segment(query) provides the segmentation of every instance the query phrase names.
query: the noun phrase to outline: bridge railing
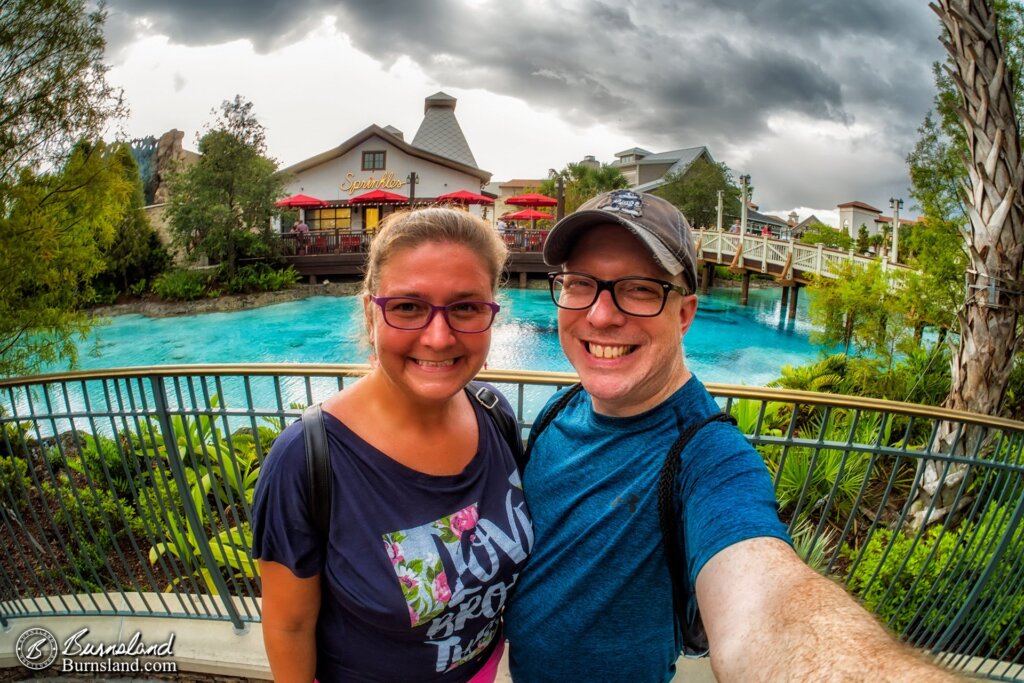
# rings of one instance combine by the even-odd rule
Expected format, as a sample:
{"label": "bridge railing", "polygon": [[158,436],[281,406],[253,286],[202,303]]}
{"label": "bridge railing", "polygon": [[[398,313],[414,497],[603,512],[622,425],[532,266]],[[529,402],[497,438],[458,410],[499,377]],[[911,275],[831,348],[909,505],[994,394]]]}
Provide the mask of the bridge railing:
{"label": "bridge railing", "polygon": [[[73,615],[164,616],[227,621],[239,628],[260,619],[260,582],[251,556],[250,507],[260,468],[276,436],[309,403],[321,400],[367,371],[365,366],[240,365],[163,367],[74,373],[0,381],[0,523],[6,548],[0,555],[0,625],[31,617]],[[788,522],[798,552],[813,568],[840,581],[904,639],[940,654],[949,665],[994,679],[1024,681],[1024,423],[928,407],[823,394],[711,384],[710,391],[760,451],[774,479],[782,517]],[[480,375],[503,389],[515,408],[525,432],[553,391],[576,380],[572,374],[492,371]],[[927,495],[929,468],[942,496]]]}
{"label": "bridge railing", "polygon": [[[838,266],[847,263],[865,265],[879,261],[876,257],[860,255],[854,252],[826,248],[822,245],[808,245],[790,240],[779,239],[767,236],[745,235],[706,229],[696,230],[695,238],[699,243],[699,251],[706,257],[713,254],[717,263],[731,262],[738,250],[749,268],[750,261],[760,264],[760,272],[768,272],[768,265],[780,267],[791,266],[793,270],[804,275],[813,274],[834,278]],[[910,267],[882,260],[882,267],[887,270],[910,271]]]}

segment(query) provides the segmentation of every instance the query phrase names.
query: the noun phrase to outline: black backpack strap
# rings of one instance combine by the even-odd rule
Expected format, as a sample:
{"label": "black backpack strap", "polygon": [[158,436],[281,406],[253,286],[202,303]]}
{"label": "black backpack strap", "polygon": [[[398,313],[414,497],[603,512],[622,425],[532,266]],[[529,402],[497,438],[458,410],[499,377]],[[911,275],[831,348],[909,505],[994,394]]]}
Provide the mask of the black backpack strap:
{"label": "black backpack strap", "polygon": [[499,432],[510,448],[521,473],[525,464],[523,460],[523,448],[520,427],[515,416],[502,409],[498,395],[487,386],[480,382],[470,381],[466,388],[466,392],[482,406],[484,407],[497,426]]}
{"label": "black backpack strap", "polygon": [[325,540],[330,526],[330,517],[332,486],[332,470],[329,456],[326,430],[320,404],[315,404],[306,408],[301,417],[305,446],[308,482],[308,488],[310,496],[310,510],[314,523]]}
{"label": "black backpack strap", "polygon": [[682,635],[684,655],[695,657],[705,656],[708,652],[708,642],[696,600],[690,600],[691,588],[685,560],[685,541],[679,527],[679,517],[674,510],[676,483],[682,452],[694,436],[705,426],[714,422],[728,422],[735,425],[736,421],[730,414],[718,412],[688,427],[674,442],[664,462],[659,476],[658,491],[659,520],[670,574],[672,579],[673,605]]}
{"label": "black backpack strap", "polygon": [[523,456],[521,470],[523,472],[530,459],[533,447],[540,435],[549,425],[554,419],[565,407],[583,388],[582,383],[576,383],[569,388],[534,425],[532,429],[529,442],[526,451]]}

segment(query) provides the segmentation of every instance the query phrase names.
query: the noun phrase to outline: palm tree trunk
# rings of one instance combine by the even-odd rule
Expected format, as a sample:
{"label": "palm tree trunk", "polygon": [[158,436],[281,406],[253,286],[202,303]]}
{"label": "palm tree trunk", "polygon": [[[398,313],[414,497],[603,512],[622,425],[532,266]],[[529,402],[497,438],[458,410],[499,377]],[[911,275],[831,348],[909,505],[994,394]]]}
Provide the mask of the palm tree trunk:
{"label": "palm tree trunk", "polygon": [[[1021,196],[1024,173],[1010,77],[997,31],[995,12],[989,0],[938,0],[930,5],[944,26],[943,42],[953,62],[947,70],[964,98],[957,112],[964,125],[968,144],[966,199],[970,220],[965,239],[970,260],[965,306],[959,314],[960,340],[952,360],[952,386],[944,407],[997,415],[1004,397],[1018,344],[1017,322],[1020,310],[1021,271],[1024,260],[1024,203]],[[969,465],[926,461],[922,481],[924,493],[918,500],[917,521],[921,524],[931,523],[954,511],[951,507],[970,479]],[[941,425],[936,450],[953,455],[975,454],[985,436],[977,431],[957,434],[951,425]]]}

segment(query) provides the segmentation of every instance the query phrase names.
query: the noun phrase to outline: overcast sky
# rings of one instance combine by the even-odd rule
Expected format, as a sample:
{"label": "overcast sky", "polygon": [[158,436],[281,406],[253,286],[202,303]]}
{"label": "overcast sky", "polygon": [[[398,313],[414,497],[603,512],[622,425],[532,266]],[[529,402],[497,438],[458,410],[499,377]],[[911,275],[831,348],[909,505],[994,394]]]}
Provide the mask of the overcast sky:
{"label": "overcast sky", "polygon": [[266,127],[270,155],[286,166],[333,147],[372,123],[396,126],[411,141],[422,118],[424,97],[442,90],[459,99],[456,114],[478,163],[497,180],[542,176],[588,154],[608,163],[616,152],[636,146],[655,152],[704,145],[737,176],[750,173],[760,209],[783,216],[794,209],[804,218],[811,212],[834,224],[836,203],[863,200],[888,213],[888,197],[909,198],[906,159],[934,94],[931,64],[943,58],[938,21],[924,0],[577,0],[571,2],[479,0],[346,0],[108,0],[107,40],[111,83],[122,88],[132,112],[125,129],[130,136],[159,135],[172,127],[185,131],[185,146],[194,149],[198,133],[221,102],[240,94],[254,103],[257,117]]}

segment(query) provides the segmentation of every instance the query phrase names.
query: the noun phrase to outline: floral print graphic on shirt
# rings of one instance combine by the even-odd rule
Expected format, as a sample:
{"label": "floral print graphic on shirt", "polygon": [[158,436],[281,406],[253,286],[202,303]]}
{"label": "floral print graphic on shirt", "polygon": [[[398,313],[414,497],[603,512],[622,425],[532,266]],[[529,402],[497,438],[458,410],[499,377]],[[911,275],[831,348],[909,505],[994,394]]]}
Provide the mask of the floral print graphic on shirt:
{"label": "floral print graphic on shirt", "polygon": [[440,614],[452,599],[452,590],[434,542],[435,537],[439,537],[442,543],[450,548],[459,545],[463,536],[476,528],[480,516],[475,503],[453,514],[417,528],[384,534],[383,542],[409,610],[410,622],[412,626],[420,625]]}

